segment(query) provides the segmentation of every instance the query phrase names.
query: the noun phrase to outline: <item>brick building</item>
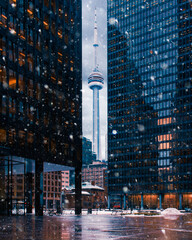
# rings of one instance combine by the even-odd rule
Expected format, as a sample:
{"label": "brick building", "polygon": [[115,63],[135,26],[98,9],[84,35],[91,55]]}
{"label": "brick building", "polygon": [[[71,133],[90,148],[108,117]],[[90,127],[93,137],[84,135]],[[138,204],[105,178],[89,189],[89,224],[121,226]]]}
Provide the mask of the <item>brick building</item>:
{"label": "brick building", "polygon": [[104,171],[105,170],[107,170],[107,166],[106,163],[98,162],[94,162],[94,163],[87,166],[84,166],[82,170],[82,182],[93,182],[97,185],[101,187],[104,187],[105,179],[106,175]]}
{"label": "brick building", "polygon": [[[59,205],[60,207],[61,195],[62,189],[63,189],[70,186],[70,170],[66,170],[64,171],[60,171],[44,172],[43,175],[43,204],[45,209],[50,209],[54,208],[55,210]],[[25,187],[26,189],[24,178],[25,174],[14,174],[16,175],[12,175],[12,180],[10,179],[11,180],[13,185],[12,192],[13,205],[13,209],[23,208],[24,201],[25,197]],[[32,204],[34,208],[35,195],[35,191],[34,189],[35,183],[34,174],[32,174]]]}
{"label": "brick building", "polygon": [[[82,208],[89,208],[93,209],[102,208],[106,208],[107,204],[104,188],[98,186],[90,183],[88,182],[83,182],[82,185]],[[74,189],[70,190],[65,190],[65,208],[74,208],[75,198],[75,196]]]}

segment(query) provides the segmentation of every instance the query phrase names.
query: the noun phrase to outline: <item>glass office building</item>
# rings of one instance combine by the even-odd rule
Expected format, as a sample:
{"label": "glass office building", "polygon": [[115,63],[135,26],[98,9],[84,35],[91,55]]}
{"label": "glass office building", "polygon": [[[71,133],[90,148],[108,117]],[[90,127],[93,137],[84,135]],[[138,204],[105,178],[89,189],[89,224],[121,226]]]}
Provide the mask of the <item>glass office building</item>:
{"label": "glass office building", "polygon": [[[82,106],[81,87],[82,82],[81,71],[82,66],[81,59],[81,0],[7,0],[0,2],[0,114],[0,169],[1,185],[0,190],[1,194],[0,207],[2,211],[6,209],[7,213],[11,214],[12,196],[12,174],[15,174],[14,167],[18,162],[22,167],[25,178],[26,193],[23,193],[24,199],[29,212],[31,212],[31,197],[32,169],[35,169],[35,199],[36,215],[42,215],[42,182],[43,162],[47,162],[76,167],[76,187],[77,205],[81,206],[78,200],[81,193],[81,180],[80,176],[81,166],[82,145],[81,141],[82,127],[81,104]],[[10,179],[9,184],[7,183],[6,179]]]}
{"label": "glass office building", "polygon": [[191,51],[192,35],[192,13],[190,1],[180,0],[164,1],[108,0],[108,151],[109,173],[109,203],[113,204],[122,203],[124,197],[124,207],[137,208],[162,208],[173,207],[180,208],[192,207],[192,55]]}

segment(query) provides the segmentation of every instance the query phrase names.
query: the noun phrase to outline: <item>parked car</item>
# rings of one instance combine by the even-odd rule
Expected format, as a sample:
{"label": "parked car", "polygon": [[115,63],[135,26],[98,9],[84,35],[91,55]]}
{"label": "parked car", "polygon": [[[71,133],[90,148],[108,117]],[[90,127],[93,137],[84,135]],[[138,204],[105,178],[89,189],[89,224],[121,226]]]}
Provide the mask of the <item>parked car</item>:
{"label": "parked car", "polygon": [[121,209],[121,206],[119,205],[114,205],[113,208],[116,209]]}

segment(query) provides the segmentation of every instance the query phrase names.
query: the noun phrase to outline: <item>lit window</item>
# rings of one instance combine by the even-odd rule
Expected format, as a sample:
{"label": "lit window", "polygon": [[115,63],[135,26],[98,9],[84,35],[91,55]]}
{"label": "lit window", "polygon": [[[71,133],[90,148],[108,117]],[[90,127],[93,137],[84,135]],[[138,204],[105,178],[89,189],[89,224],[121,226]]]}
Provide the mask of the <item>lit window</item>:
{"label": "lit window", "polygon": [[5,13],[5,10],[1,8],[0,9],[0,26],[6,28],[7,26],[7,17]]}
{"label": "lit window", "polygon": [[7,88],[6,74],[6,70],[5,66],[0,65],[0,83],[2,84],[4,88]]}
{"label": "lit window", "polygon": [[11,70],[9,70],[9,88],[16,89],[16,72],[15,72]]}
{"label": "lit window", "polygon": [[16,133],[15,129],[11,129],[10,131],[9,129],[9,137],[8,138],[9,144],[14,144],[16,139]]}
{"label": "lit window", "polygon": [[24,145],[25,143],[25,132],[21,130],[18,132],[19,140],[20,145]]}
{"label": "lit window", "polygon": [[59,50],[58,55],[58,62],[62,64],[62,61],[63,55]]}
{"label": "lit window", "polygon": [[18,36],[21,38],[19,39],[25,40],[25,34],[24,27],[22,22],[20,22],[19,27],[19,31]]}
{"label": "lit window", "polygon": [[158,119],[158,125],[161,125],[170,124],[172,121],[171,117],[168,118]]}
{"label": "lit window", "polygon": [[27,11],[28,15],[32,20],[33,17],[33,2],[29,0],[28,1],[28,7]]}
{"label": "lit window", "polygon": [[63,28],[59,27],[58,32],[58,36],[61,40],[62,38],[62,29]]}
{"label": "lit window", "polygon": [[0,36],[0,52],[2,56],[5,56],[6,54],[6,42],[5,37]]}
{"label": "lit window", "polygon": [[6,142],[6,130],[2,129],[0,129],[0,142]]}
{"label": "lit window", "polygon": [[44,23],[44,27],[47,31],[49,28],[49,24],[48,15],[45,15],[44,18],[43,25]]}
{"label": "lit window", "polygon": [[65,13],[65,22],[68,23],[68,15],[69,14]]}
{"label": "lit window", "polygon": [[60,2],[59,4],[59,10],[58,8],[59,14],[59,18],[62,18],[63,14],[63,9],[62,11],[63,7]]}

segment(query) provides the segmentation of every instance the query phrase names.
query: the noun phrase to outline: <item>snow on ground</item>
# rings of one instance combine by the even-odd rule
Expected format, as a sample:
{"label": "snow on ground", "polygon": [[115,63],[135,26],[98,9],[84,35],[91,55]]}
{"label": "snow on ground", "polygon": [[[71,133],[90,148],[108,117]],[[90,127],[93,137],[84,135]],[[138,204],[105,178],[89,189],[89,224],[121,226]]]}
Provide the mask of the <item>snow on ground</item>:
{"label": "snow on ground", "polygon": [[175,208],[168,208],[161,212],[161,215],[166,216],[171,216],[169,215],[173,216],[174,214],[174,216],[178,215],[182,215],[182,213],[178,210]]}
{"label": "snow on ground", "polygon": [[[131,213],[131,210],[99,210],[93,209],[91,214],[94,215],[113,215],[122,216],[120,215],[127,217],[141,217],[145,216],[145,212],[149,213],[148,217],[149,215],[150,217],[150,211],[152,214],[151,216],[158,217],[162,216],[167,217],[171,217],[175,216],[182,215],[179,210],[173,208],[169,208],[161,212],[160,210],[156,210],[155,212],[160,215],[154,215],[153,216],[154,210],[152,211],[148,210],[144,210],[140,212],[137,210],[133,210]],[[63,215],[73,215],[75,214],[75,210],[74,209],[72,210],[64,210],[62,214]],[[86,215],[88,214],[88,210],[87,209],[83,209],[85,210],[82,210],[82,215]]]}

